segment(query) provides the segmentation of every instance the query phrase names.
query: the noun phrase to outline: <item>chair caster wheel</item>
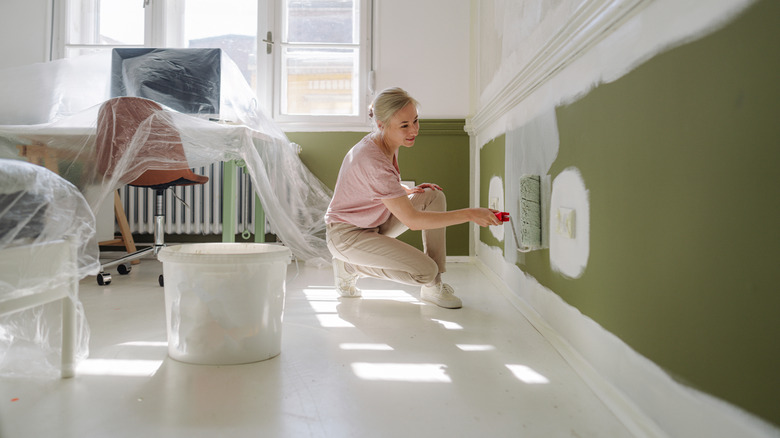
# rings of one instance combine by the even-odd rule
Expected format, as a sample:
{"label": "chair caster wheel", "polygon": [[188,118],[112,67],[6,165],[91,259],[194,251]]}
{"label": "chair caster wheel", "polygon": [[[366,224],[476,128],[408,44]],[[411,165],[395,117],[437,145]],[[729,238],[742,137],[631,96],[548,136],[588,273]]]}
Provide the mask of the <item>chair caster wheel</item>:
{"label": "chair caster wheel", "polygon": [[117,270],[120,275],[128,275],[132,268],[129,264],[121,264],[117,266]]}
{"label": "chair caster wheel", "polygon": [[111,282],[111,277],[110,273],[102,272],[97,275],[97,282],[99,286],[109,285]]}
{"label": "chair caster wheel", "polygon": [[164,287],[164,279],[162,274],[160,274],[158,278],[158,282],[160,286],[160,287]]}

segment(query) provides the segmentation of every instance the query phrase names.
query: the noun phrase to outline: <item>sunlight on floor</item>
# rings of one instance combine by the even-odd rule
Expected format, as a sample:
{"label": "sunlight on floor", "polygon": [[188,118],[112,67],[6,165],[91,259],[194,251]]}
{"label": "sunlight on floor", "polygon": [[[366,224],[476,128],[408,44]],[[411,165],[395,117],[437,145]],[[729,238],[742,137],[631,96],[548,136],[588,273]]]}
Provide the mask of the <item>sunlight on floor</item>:
{"label": "sunlight on floor", "polygon": [[338,301],[338,294],[334,287],[326,287],[310,286],[301,290],[308,301]]}
{"label": "sunlight on floor", "polygon": [[336,313],[339,302],[335,300],[330,301],[309,301],[309,303],[313,309],[317,313]]}
{"label": "sunlight on floor", "polygon": [[111,359],[86,359],[79,364],[76,371],[80,375],[107,376],[138,377],[150,377],[154,375],[162,365],[163,361],[159,360],[133,360]]}
{"label": "sunlight on floor", "polygon": [[459,324],[454,322],[437,319],[431,319],[431,321],[436,322],[442,325],[445,329],[450,330],[463,330],[463,326]]}
{"label": "sunlight on floor", "polygon": [[134,341],[130,342],[120,343],[119,346],[142,347],[156,347],[167,348],[169,343],[159,341],[155,342],[139,341]]}
{"label": "sunlight on floor", "polygon": [[[351,328],[355,327],[353,324],[341,318],[338,314],[338,307],[342,300],[335,289],[331,287],[310,286],[302,290],[309,304],[315,312],[316,317],[323,328]],[[388,300],[423,305],[421,301],[407,292],[402,290],[364,289],[362,300]],[[463,329],[458,325],[447,321],[435,320],[447,328],[452,329]]]}
{"label": "sunlight on floor", "polygon": [[352,350],[375,351],[392,351],[393,349],[390,345],[378,343],[343,343],[338,346],[343,350]]}
{"label": "sunlight on floor", "polygon": [[[402,302],[408,302],[418,304],[423,304],[417,297],[403,290],[395,289],[362,289],[363,293],[362,299],[369,300],[392,300]],[[338,301],[339,297],[338,292],[332,287],[326,287],[310,286],[303,289],[304,296],[311,302],[326,301]]]}
{"label": "sunlight on floor", "polygon": [[405,302],[423,305],[423,304],[418,298],[403,290],[391,290],[369,289],[363,289],[363,299],[372,300],[392,300],[400,302]]}
{"label": "sunlight on floor", "polygon": [[354,328],[355,326],[351,323],[343,319],[336,314],[324,314],[317,314],[316,316],[322,327],[327,328]]}
{"label": "sunlight on floor", "polygon": [[451,379],[446,373],[447,365],[439,364],[420,364],[398,363],[369,363],[360,362],[352,364],[353,372],[360,378],[366,380],[388,381],[421,382],[450,383]]}
{"label": "sunlight on floor", "polygon": [[514,374],[516,378],[528,384],[545,384],[550,383],[549,379],[527,366],[523,365],[511,364],[507,364],[506,367]]}
{"label": "sunlight on floor", "polygon": [[456,347],[464,351],[472,352],[473,351],[490,351],[495,350],[495,346],[491,345],[483,344],[456,344]]}

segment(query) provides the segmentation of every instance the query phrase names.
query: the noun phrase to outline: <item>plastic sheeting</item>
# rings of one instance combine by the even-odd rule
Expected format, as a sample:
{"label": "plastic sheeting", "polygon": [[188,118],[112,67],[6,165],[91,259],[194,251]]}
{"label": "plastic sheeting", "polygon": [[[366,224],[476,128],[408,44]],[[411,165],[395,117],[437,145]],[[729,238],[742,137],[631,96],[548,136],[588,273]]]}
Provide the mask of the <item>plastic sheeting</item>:
{"label": "plastic sheeting", "polygon": [[[0,159],[0,259],[5,259],[0,267],[0,302],[40,294],[50,290],[67,288],[76,309],[77,336],[76,343],[76,360],[87,357],[89,332],[84,312],[78,297],[78,288],[67,287],[88,275],[99,271],[98,248],[95,238],[95,218],[86,200],[74,185],[45,168],[21,161]],[[56,302],[0,316],[0,376],[46,374],[58,370],[61,350],[61,303]],[[43,245],[63,240],[75,247],[76,263],[60,257],[59,253]],[[21,267],[16,263],[30,263]],[[13,255],[4,258],[4,253]]]}
{"label": "plastic sheeting", "polygon": [[[114,191],[150,170],[162,171],[198,167],[229,160],[243,160],[272,228],[297,259],[317,266],[330,266],[330,255],[325,243],[325,227],[323,218],[332,194],[300,161],[296,145],[291,144],[279,127],[259,109],[254,94],[236,65],[222,52],[218,78],[204,84],[202,70],[183,68],[183,64],[204,64],[209,60],[197,58],[208,51],[174,51],[158,50],[151,53],[154,62],[122,69],[128,84],[144,82],[147,97],[166,101],[165,88],[144,81],[157,76],[155,69],[175,68],[176,91],[197,82],[200,89],[219,89],[219,107],[209,104],[210,111],[218,108],[219,114],[184,114],[159,101],[139,120],[137,111],[122,110],[127,99],[111,100],[112,60],[108,53],[0,70],[0,146],[0,159],[6,159],[0,165],[0,191],[5,200],[16,200],[14,209],[0,211],[3,234],[0,241],[0,251],[5,247],[51,242],[70,235],[79,243],[77,279],[99,272],[94,215]],[[0,375],[35,375],[58,370],[58,307],[47,304],[0,319]],[[76,360],[86,357],[89,331],[80,304],[76,301],[79,326]],[[0,274],[0,294],[33,293],[1,282],[4,277]],[[63,286],[73,278],[47,278],[45,287]],[[37,170],[28,174],[12,171],[20,166]],[[28,160],[41,166],[34,166],[18,160]],[[171,78],[161,82],[172,86]],[[168,96],[175,101],[177,91]],[[41,353],[47,359],[37,360]]]}
{"label": "plastic sheeting", "polygon": [[[159,109],[151,111],[143,120],[134,120],[123,111],[115,111],[98,123],[100,109],[109,101],[112,78],[111,54],[91,55],[0,71],[0,102],[18,102],[23,111],[13,111],[13,104],[0,109],[0,158],[19,158],[23,150],[31,161],[38,158],[80,189],[95,212],[114,190],[135,180],[147,169],[166,170],[198,167],[222,161],[243,160],[264,208],[267,219],[281,241],[290,248],[297,259],[319,266],[330,265],[330,255],[324,240],[325,229],[323,218],[332,194],[299,160],[296,145],[291,144],[279,127],[259,108],[254,94],[236,65],[222,52],[220,84],[214,84],[220,91],[219,114],[185,114],[174,110],[163,102]],[[181,86],[198,81],[203,89],[201,74],[181,66],[184,50],[154,51],[155,62],[146,67],[140,64],[128,71],[135,78],[156,76],[156,69],[174,68]],[[116,146],[124,150],[107,166],[102,166],[98,157],[105,157]],[[197,57],[202,51],[193,51],[188,63],[195,64],[208,62]],[[154,98],[166,101],[164,88],[157,87]],[[184,155],[168,153],[180,145]],[[18,144],[33,145],[25,149],[17,148]],[[178,97],[171,93],[170,98],[174,102]]]}

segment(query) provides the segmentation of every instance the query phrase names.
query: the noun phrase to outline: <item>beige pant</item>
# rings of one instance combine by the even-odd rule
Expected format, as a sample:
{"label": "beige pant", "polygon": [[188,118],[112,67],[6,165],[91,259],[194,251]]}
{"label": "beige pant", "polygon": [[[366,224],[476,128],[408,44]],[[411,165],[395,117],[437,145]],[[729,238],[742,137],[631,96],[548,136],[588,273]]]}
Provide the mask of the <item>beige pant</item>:
{"label": "beige pant", "polygon": [[[328,248],[334,257],[342,260],[363,276],[385,279],[411,285],[422,285],[432,283],[439,273],[445,272],[446,245],[444,228],[422,231],[424,252],[395,238],[409,229],[393,215],[385,223],[375,228],[362,228],[346,223],[337,223],[327,224],[326,237]],[[446,199],[444,193],[438,190],[427,189],[422,193],[410,195],[410,200],[415,208],[422,211],[446,211]]]}

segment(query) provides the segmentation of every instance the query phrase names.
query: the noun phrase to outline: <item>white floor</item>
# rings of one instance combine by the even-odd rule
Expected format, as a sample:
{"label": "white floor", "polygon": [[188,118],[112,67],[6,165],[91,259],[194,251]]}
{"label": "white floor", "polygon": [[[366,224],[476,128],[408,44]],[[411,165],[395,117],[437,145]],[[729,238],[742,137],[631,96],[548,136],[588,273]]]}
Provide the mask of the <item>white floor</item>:
{"label": "white floor", "polygon": [[363,299],[338,299],[333,287],[331,270],[289,266],[281,354],[269,360],[246,365],[212,366],[185,364],[168,358],[163,290],[156,282],[163,267],[155,260],[144,260],[127,276],[115,275],[111,286],[98,287],[93,276],[81,282],[81,297],[91,329],[90,357],[79,365],[75,379],[0,378],[0,437],[305,437],[623,437],[631,435],[547,342],[473,264],[450,263],[444,280],[452,284],[465,305],[461,310],[448,310],[418,301],[419,289],[378,280],[360,279]]}

